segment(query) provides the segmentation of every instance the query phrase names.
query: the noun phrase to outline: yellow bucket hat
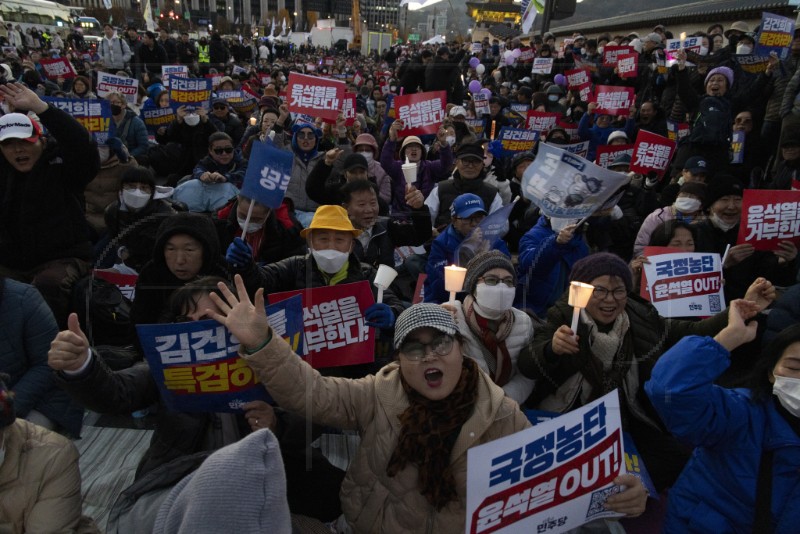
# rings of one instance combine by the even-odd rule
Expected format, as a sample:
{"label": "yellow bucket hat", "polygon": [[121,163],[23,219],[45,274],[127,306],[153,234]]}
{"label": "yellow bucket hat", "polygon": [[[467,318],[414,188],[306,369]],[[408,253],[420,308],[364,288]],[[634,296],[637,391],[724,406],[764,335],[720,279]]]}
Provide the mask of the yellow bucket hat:
{"label": "yellow bucket hat", "polygon": [[300,234],[304,239],[310,231],[320,229],[342,231],[352,233],[354,237],[360,236],[361,230],[355,229],[352,224],[344,207],[333,205],[323,205],[317,209],[311,222],[308,228],[303,229]]}

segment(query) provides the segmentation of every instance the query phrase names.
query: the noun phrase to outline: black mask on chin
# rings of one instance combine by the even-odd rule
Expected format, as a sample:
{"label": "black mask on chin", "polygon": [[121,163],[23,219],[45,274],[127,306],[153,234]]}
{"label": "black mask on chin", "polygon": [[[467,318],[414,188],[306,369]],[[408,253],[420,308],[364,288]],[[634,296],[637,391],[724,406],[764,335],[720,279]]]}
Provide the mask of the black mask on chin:
{"label": "black mask on chin", "polygon": [[729,46],[734,49],[735,49],[737,45],[740,40],[740,36],[736,34],[732,34],[728,39],[729,42]]}

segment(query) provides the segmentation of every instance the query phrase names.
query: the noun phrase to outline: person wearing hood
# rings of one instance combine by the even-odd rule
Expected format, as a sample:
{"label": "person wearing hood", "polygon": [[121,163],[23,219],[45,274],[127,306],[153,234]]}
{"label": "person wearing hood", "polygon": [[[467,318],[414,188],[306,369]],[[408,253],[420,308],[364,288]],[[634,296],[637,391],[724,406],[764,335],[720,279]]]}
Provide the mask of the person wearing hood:
{"label": "person wearing hood", "polygon": [[104,214],[107,207],[117,199],[120,188],[121,178],[127,170],[137,166],[136,160],[131,158],[127,150],[119,138],[109,137],[105,144],[97,145],[100,158],[100,170],[90,183],[86,187],[84,191],[85,203],[85,216],[96,237],[104,236],[106,229]]}
{"label": "person wearing hood", "polygon": [[643,252],[645,247],[649,245],[651,236],[655,228],[667,221],[674,219],[688,223],[693,223],[701,221],[705,218],[702,210],[706,187],[704,183],[693,180],[682,185],[673,204],[669,206],[657,209],[648,215],[640,227],[636,237],[633,252],[634,257],[640,256]]}
{"label": "person wearing hood", "polygon": [[355,140],[353,144],[353,152],[361,155],[366,159],[368,164],[367,168],[368,176],[374,179],[374,183],[378,186],[379,194],[379,198],[389,205],[391,205],[392,197],[392,182],[391,178],[381,165],[379,158],[380,157],[378,144],[374,136],[368,133],[361,133]]}
{"label": "person wearing hood", "polygon": [[314,215],[314,211],[318,208],[319,203],[309,198],[306,192],[306,184],[309,176],[316,165],[324,159],[324,153],[319,153],[318,148],[323,133],[312,124],[303,123],[294,125],[292,129],[291,148],[294,155],[291,178],[285,196],[292,201],[296,216],[303,226],[307,227]]}
{"label": "person wearing hood", "polygon": [[567,109],[565,105],[561,103],[561,100],[565,95],[563,88],[556,84],[552,84],[546,89],[547,101],[545,104],[545,111],[561,113],[562,115],[566,115]]}
{"label": "person wearing hood", "polygon": [[91,82],[89,78],[79,75],[73,80],[71,90],[67,95],[68,98],[83,99],[96,99],[97,97],[95,93],[91,89]]}
{"label": "person wearing hood", "polygon": [[198,162],[193,171],[192,178],[178,185],[175,189],[173,197],[176,201],[185,203],[189,211],[206,213],[215,212],[223,207],[229,200],[237,195],[244,179],[247,163],[236,149],[233,141],[227,133],[217,131],[210,135],[208,139],[208,155]]}
{"label": "person wearing hood", "polygon": [[130,154],[135,158],[146,154],[150,146],[148,139],[146,126],[140,117],[130,109],[124,96],[117,92],[111,92],[104,98],[109,102],[112,116],[111,127],[109,135],[119,138],[125,146]]}
{"label": "person wearing hood", "polygon": [[[628,139],[633,138],[635,123],[631,115],[627,118],[624,129],[620,128],[614,128],[612,125],[612,116],[605,114],[600,114],[596,113],[597,107],[597,102],[590,102],[587,107],[587,111],[581,118],[578,125],[578,131],[581,141],[589,141],[589,146],[587,158],[590,161],[594,161],[597,147],[608,144],[608,138],[613,132],[622,131]],[[631,113],[635,113],[635,107],[632,105]]]}

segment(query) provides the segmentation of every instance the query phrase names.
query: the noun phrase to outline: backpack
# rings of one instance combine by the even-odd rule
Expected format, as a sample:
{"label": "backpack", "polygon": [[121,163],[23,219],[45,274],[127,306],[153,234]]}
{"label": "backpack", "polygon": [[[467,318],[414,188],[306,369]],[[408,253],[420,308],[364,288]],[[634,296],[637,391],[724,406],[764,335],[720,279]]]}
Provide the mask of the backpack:
{"label": "backpack", "polygon": [[[131,316],[132,302],[125,297],[117,286],[107,281],[89,275],[80,279],[74,284],[72,296],[73,302],[73,309],[77,314],[82,328],[86,334],[91,345],[107,345],[122,346],[134,344],[135,329]],[[87,304],[89,312],[87,315]]]}
{"label": "backpack", "polygon": [[726,100],[718,97],[706,96],[700,100],[696,117],[691,129],[690,142],[703,145],[728,146],[732,127],[731,104]]}

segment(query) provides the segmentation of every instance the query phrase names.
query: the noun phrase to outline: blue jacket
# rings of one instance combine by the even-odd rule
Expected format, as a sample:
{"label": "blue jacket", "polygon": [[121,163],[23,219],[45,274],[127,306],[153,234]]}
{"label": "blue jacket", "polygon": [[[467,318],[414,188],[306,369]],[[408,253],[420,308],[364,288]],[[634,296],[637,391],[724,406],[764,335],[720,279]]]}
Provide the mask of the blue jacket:
{"label": "blue jacket", "polygon": [[147,152],[149,148],[148,136],[146,126],[140,117],[130,110],[126,110],[125,116],[122,123],[118,125],[112,121],[111,131],[111,135],[120,138],[128,149],[129,153],[135,158]]}
{"label": "blue jacket", "polygon": [[634,139],[635,121],[629,117],[626,121],[624,128],[615,128],[611,127],[601,128],[592,122],[601,114],[593,114],[585,113],[579,121],[578,132],[581,141],[589,141],[589,145],[587,159],[594,162],[597,147],[606,144],[611,133],[615,131],[623,131],[633,143]]}
{"label": "blue jacket", "polygon": [[772,488],[772,528],[767,531],[777,534],[799,532],[800,518],[800,439],[776,408],[777,399],[754,403],[750,398],[750,390],[730,390],[714,385],[713,381],[730,365],[730,353],[710,337],[689,336],[682,340],[660,358],[644,388],[671,433],[698,447],[669,495],[668,510],[664,533],[752,533],[759,464],[763,449],[774,450]]}
{"label": "blue jacket", "polygon": [[[449,293],[445,292],[444,277],[444,266],[454,264],[455,252],[458,246],[464,239],[450,224],[431,244],[431,249],[426,267],[427,278],[424,283],[424,302],[443,303],[449,300]],[[511,255],[506,244],[502,239],[497,239],[491,249],[500,251],[510,258]]]}
{"label": "blue jacket", "polygon": [[552,229],[549,222],[545,216],[541,216],[534,227],[522,237],[519,244],[518,271],[518,305],[520,309],[529,308],[539,316],[544,317],[548,308],[560,298],[567,286],[568,276],[574,263],[590,253],[582,232],[576,232],[568,243],[561,245],[556,242],[557,235]]}

